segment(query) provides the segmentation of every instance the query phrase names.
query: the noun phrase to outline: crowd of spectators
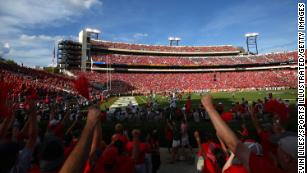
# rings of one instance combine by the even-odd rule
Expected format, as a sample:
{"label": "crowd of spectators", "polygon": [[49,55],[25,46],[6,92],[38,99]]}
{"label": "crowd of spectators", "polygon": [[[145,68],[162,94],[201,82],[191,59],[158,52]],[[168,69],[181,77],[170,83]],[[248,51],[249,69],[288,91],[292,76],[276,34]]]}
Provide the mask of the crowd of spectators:
{"label": "crowd of spectators", "polygon": [[[280,69],[278,70],[246,71],[228,72],[202,73],[112,73],[112,88],[111,93],[114,94],[122,93],[120,94],[141,93],[147,93],[151,91],[157,92],[161,92],[179,90],[185,92],[207,90],[211,90],[256,89],[261,89],[273,87],[296,87],[297,83],[297,76],[295,70],[285,69]],[[102,83],[107,83],[107,76],[105,73],[91,72],[78,72],[75,74],[83,74],[87,76],[90,81],[94,81]]]}
{"label": "crowd of spectators", "polygon": [[[60,90],[66,90],[70,89],[73,84],[72,79],[66,77],[62,75],[53,74],[42,70],[38,70],[21,66],[14,64],[9,64],[2,62],[0,62],[0,68],[2,77],[10,77],[11,75],[12,79],[10,80],[4,80],[7,81],[16,80],[27,83],[32,84],[32,83],[41,87],[46,88]],[[19,84],[21,83],[19,82],[15,82]]]}
{"label": "crowd of spectators", "polygon": [[32,90],[36,92],[39,99],[42,104],[49,104],[53,102],[58,102],[63,99],[75,98],[76,97],[71,91],[73,84],[72,79],[67,78],[63,76],[53,74],[40,70],[33,69],[19,66],[14,64],[8,64],[1,62],[0,65],[0,78],[2,82],[8,86],[11,94],[10,97],[20,105],[23,107],[25,100],[27,95],[31,94]]}
{"label": "crowd of spectators", "polygon": [[[109,112],[102,112],[94,106],[83,113],[79,112],[72,116],[73,109],[65,109],[61,103],[47,106],[52,110],[43,118],[38,118],[40,114],[40,109],[38,105],[38,98],[32,97],[28,102],[29,106],[25,110],[24,116],[20,117],[14,108],[10,108],[11,114],[4,114],[1,109],[0,124],[0,171],[4,173],[15,172],[21,173],[54,172],[83,172],[87,173],[91,172],[138,173],[156,173],[161,164],[160,155],[160,139],[158,133],[161,129],[152,129],[146,134],[138,129],[125,129],[123,125],[119,123],[115,125],[112,135],[109,140],[102,137],[108,132],[102,131],[102,125],[106,122]],[[263,100],[250,104],[244,99],[239,103],[235,103],[230,110],[225,110],[221,103],[213,104],[211,97],[207,95],[203,97],[197,110],[192,108],[189,96],[183,109],[175,105],[181,95],[169,95],[170,104],[161,112],[165,126],[165,132],[171,143],[170,150],[172,158],[170,164],[174,164],[179,160],[186,160],[189,154],[183,155],[179,154],[179,149],[184,150],[184,147],[190,147],[190,140],[189,123],[192,119],[201,126],[203,117],[206,122],[211,121],[216,132],[206,130],[205,135],[197,129],[194,133],[195,139],[198,149],[198,169],[202,172],[218,173],[225,172],[243,173],[248,172],[255,173],[268,171],[273,172],[291,172],[297,169],[297,134],[286,130],[284,126],[291,116],[287,103],[276,99],[271,95]],[[249,130],[244,123],[249,121],[254,125],[260,140],[250,134]],[[240,123],[242,128],[237,132],[228,126],[228,122]],[[154,97],[147,102],[146,111],[154,111]],[[135,114],[131,112],[127,114]]]}
{"label": "crowd of spectators", "polygon": [[293,51],[294,52],[279,53],[275,53],[259,55],[234,56],[226,56],[204,57],[191,57],[169,56],[156,56],[134,55],[108,54],[104,55],[96,55],[92,56],[93,61],[104,62],[111,64],[115,64],[138,65],[150,65],[173,66],[209,66],[230,65],[253,64],[263,64],[274,63],[281,62],[279,63],[290,62],[297,62],[297,52]]}
{"label": "crowd of spectators", "polygon": [[92,46],[104,49],[110,48],[119,49],[135,50],[148,51],[167,52],[225,52],[238,51],[239,53],[239,48],[230,45],[214,46],[172,46],[152,45],[133,44],[125,43],[114,42],[104,41],[93,41],[91,42]]}

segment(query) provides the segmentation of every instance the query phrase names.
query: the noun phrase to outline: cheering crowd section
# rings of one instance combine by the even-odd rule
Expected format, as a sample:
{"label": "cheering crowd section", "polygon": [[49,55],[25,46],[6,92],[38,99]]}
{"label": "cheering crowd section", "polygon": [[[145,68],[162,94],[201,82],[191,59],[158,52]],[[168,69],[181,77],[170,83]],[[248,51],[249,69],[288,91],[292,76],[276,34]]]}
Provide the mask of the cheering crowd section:
{"label": "cheering crowd section", "polygon": [[149,45],[133,44],[125,43],[121,43],[104,41],[100,41],[94,40],[96,41],[91,41],[92,46],[95,47],[103,49],[113,48],[114,49],[138,50],[145,51],[167,52],[223,52],[234,51],[238,52],[241,50],[238,48],[230,45],[218,46],[169,46]]}
{"label": "cheering crowd section", "polygon": [[[25,101],[25,96],[29,94],[34,90],[37,94],[40,103],[44,104],[59,103],[63,101],[75,102],[79,102],[80,104],[84,104],[84,100],[74,91],[74,79],[63,75],[54,74],[40,70],[24,67],[14,64],[9,64],[4,62],[0,62],[0,77],[2,84],[6,83],[11,93],[10,97],[17,101],[21,103],[20,105],[15,105],[18,107],[24,107],[24,104],[22,104]],[[102,94],[92,87],[89,87],[90,92],[90,98],[93,100],[99,100]]]}
{"label": "cheering crowd section", "polygon": [[[280,69],[276,70],[249,71],[204,73],[112,73],[112,88],[111,93],[115,94],[118,93],[126,94],[132,91],[135,93],[146,93],[150,91],[159,92],[172,91],[176,90],[189,92],[190,91],[202,91],[207,89],[216,90],[246,89],[251,89],[275,87],[284,87],[295,88],[297,84],[297,79],[296,70],[284,69]],[[75,71],[76,74],[80,74],[88,76],[89,80],[103,83],[107,83],[107,77],[105,73],[91,72],[83,72]]]}
{"label": "cheering crowd section", "polygon": [[[39,99],[36,92],[25,94],[25,101],[28,105],[24,110],[23,117],[18,114],[12,105],[11,93],[15,90],[7,89],[8,93],[0,93],[6,100],[0,104],[2,109],[6,102],[7,112],[1,111],[0,138],[0,165],[1,172],[95,172],[138,173],[157,172],[161,164],[157,132],[164,129],[153,129],[148,134],[138,129],[126,129],[120,124],[116,124],[112,137],[107,139],[101,137],[107,132],[102,131],[102,126],[106,121],[109,112],[102,112],[94,107],[89,109],[87,114],[79,112],[71,116],[73,109],[63,109],[62,103],[47,104],[51,112],[41,119],[40,107],[36,105]],[[296,171],[297,155],[297,134],[289,131],[285,128],[290,119],[295,117],[287,103],[277,99],[271,94],[264,100],[260,100],[256,103],[250,104],[244,99],[235,105],[230,111],[226,111],[220,103],[214,105],[210,96],[206,95],[201,99],[200,115],[206,115],[205,120],[199,120],[192,109],[191,100],[187,99],[184,111],[176,106],[177,95],[170,95],[171,102],[161,121],[165,123],[166,137],[170,142],[171,164],[175,164],[181,157],[178,151],[191,144],[189,130],[189,123],[191,123],[191,116],[201,124],[210,119],[217,132],[207,131],[203,134],[196,129],[194,136],[199,148],[198,155],[199,171],[207,173],[232,172],[249,172],[253,173],[264,172],[289,172]],[[251,121],[258,134],[258,138],[251,135],[245,124]],[[227,123],[241,124],[242,128],[237,132],[230,128]],[[85,83],[79,83],[78,92],[84,96],[89,94],[82,91]],[[154,104],[150,101],[147,105],[147,111],[152,110]],[[1,91],[5,89],[2,84]],[[82,119],[86,120],[85,124]]]}
{"label": "cheering crowd section", "polygon": [[110,64],[117,64],[140,65],[153,65],[176,66],[209,66],[230,65],[253,64],[259,64],[278,63],[292,62],[297,63],[297,51],[281,53],[274,53],[262,55],[240,56],[227,56],[205,57],[187,57],[165,56],[155,56],[133,55],[110,54],[102,55],[93,55],[93,61],[100,62],[110,62]]}

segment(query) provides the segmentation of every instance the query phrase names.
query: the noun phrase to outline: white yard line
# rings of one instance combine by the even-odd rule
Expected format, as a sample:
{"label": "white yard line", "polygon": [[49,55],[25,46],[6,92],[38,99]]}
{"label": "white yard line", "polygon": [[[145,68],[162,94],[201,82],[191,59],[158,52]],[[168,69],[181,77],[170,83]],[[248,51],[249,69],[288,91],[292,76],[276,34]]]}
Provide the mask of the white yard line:
{"label": "white yard line", "polygon": [[127,107],[130,103],[134,106],[138,106],[138,104],[135,98],[136,97],[130,96],[128,97],[121,97],[116,100],[110,107],[110,109],[121,108]]}

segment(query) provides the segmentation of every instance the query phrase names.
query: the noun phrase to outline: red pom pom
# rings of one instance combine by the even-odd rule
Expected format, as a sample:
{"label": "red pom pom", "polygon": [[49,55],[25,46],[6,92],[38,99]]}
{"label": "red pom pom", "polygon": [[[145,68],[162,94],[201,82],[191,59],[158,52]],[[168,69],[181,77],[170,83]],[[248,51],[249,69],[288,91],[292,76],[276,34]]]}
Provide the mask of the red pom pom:
{"label": "red pom pom", "polygon": [[223,114],[222,112],[221,118],[226,122],[230,122],[233,118],[233,114],[230,112],[224,112]]}
{"label": "red pom pom", "polygon": [[89,84],[87,78],[84,76],[82,75],[78,77],[79,78],[74,81],[75,87],[75,88],[78,92],[78,93],[84,97],[89,100],[89,88],[88,90]]}

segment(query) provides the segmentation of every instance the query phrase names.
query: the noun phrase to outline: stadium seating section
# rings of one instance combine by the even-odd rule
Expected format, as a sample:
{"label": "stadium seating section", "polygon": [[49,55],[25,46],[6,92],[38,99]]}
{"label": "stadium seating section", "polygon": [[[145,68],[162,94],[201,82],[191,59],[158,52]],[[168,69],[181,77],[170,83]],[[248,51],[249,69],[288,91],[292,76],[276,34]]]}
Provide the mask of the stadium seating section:
{"label": "stadium seating section", "polygon": [[211,66],[228,65],[251,64],[264,64],[280,62],[286,62],[297,61],[297,52],[289,52],[285,53],[277,53],[262,55],[252,56],[254,55],[248,56],[231,56],[209,57],[176,57],[172,56],[168,57],[164,56],[155,56],[133,55],[110,54],[104,55],[97,55],[92,57],[94,61],[103,62],[110,62],[110,64],[115,64],[138,65],[151,65],[174,66]]}
{"label": "stadium seating section", "polygon": [[[273,87],[296,87],[297,83],[297,73],[295,69],[285,69],[248,71],[243,71],[199,73],[194,72],[188,73],[170,73],[161,73],[157,72],[153,73],[145,73],[141,72],[135,73],[112,72],[112,89],[111,93],[115,94],[122,93],[129,93],[133,91],[135,93],[147,93],[150,91],[160,92],[177,90],[184,91],[200,91],[208,89],[215,90],[250,89],[268,88]],[[157,57],[130,55],[119,55],[117,54],[107,55],[111,60],[112,63],[117,64],[155,65],[160,64],[169,66],[178,65],[206,65],[210,66],[217,65],[232,65],[256,63],[284,62],[297,61],[297,52],[289,52],[285,53],[278,53],[255,56],[213,57],[208,58],[204,57],[196,58],[174,57]],[[35,88],[41,91],[40,96],[44,97],[60,91],[62,92],[73,91],[73,79],[61,75],[57,75],[38,70],[23,67],[16,65],[11,65],[0,62],[0,79],[14,83],[16,93],[27,92],[27,88]],[[77,75],[84,74],[92,81],[104,84],[107,82],[107,73],[72,71]],[[104,56],[96,56],[94,61],[104,61]],[[91,88],[92,93],[95,95],[95,89]]]}
{"label": "stadium seating section", "polygon": [[133,44],[125,43],[120,43],[104,41],[92,41],[91,44],[95,47],[101,48],[102,49],[106,49],[110,48],[115,49],[137,50],[144,51],[148,51],[167,52],[222,52],[241,51],[237,47],[229,45],[217,46],[170,46],[150,45]]}
{"label": "stadium seating section", "polygon": [[[134,93],[145,93],[151,91],[159,92],[160,91],[172,91],[176,90],[185,91],[199,91],[207,89],[219,90],[224,89],[228,90],[235,89],[240,89],[244,88],[249,89],[261,88],[276,87],[296,87],[297,81],[296,70],[291,70],[284,69],[280,70],[255,71],[235,72],[206,73],[112,73],[112,93],[128,93],[134,89]],[[107,83],[107,77],[105,73],[89,72],[84,73],[76,72],[78,74],[84,74],[89,77],[89,80],[103,83]]]}

